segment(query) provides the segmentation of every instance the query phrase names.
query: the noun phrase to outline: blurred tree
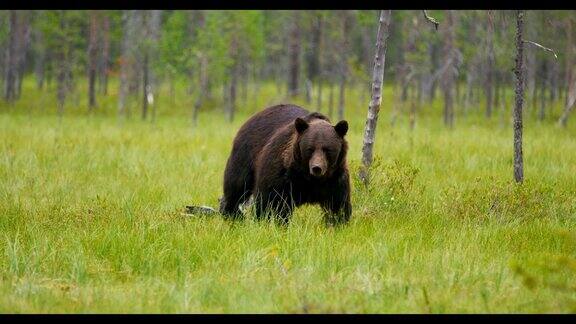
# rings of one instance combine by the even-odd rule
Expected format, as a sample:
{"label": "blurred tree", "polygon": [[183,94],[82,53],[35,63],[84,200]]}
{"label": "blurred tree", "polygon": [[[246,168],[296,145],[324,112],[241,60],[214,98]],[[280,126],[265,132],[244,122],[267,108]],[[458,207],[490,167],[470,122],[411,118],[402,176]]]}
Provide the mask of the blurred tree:
{"label": "blurred tree", "polygon": [[296,96],[299,92],[300,64],[300,40],[301,36],[300,25],[300,12],[296,10],[292,12],[292,19],[289,34],[290,32],[288,49],[289,53],[289,68],[288,87],[289,95],[292,97]]}
{"label": "blurred tree", "polygon": [[88,96],[89,100],[89,108],[92,109],[96,104],[96,95],[95,90],[97,67],[98,43],[99,32],[101,28],[100,23],[100,19],[98,12],[92,10],[89,12],[89,16],[90,24],[89,22],[88,56],[88,80],[89,84],[88,88],[89,94]]}
{"label": "blurred tree", "polygon": [[97,70],[99,81],[100,92],[104,95],[108,95],[108,80],[110,64],[111,44],[111,37],[110,33],[112,16],[112,12],[103,12],[102,17],[102,29],[100,34],[99,32],[100,38],[98,41],[100,45],[101,51],[98,57],[97,66]]}
{"label": "blurred tree", "polygon": [[152,121],[154,121],[156,113],[156,105],[154,105],[154,99],[157,95],[158,80],[152,66],[155,66],[158,59],[158,45],[160,36],[161,20],[162,10],[151,10],[149,11],[145,11],[143,17],[143,36],[140,41],[142,49],[141,48],[142,86],[143,95],[142,108],[142,118],[143,120],[147,119],[149,105],[152,105],[153,109],[152,114]]}
{"label": "blurred tree", "polygon": [[455,77],[457,73],[456,55],[454,47],[456,13],[452,10],[447,10],[446,23],[440,28],[445,28],[444,33],[443,47],[444,57],[444,65],[442,68],[442,86],[444,94],[444,122],[447,127],[452,128],[454,123],[454,110],[453,106]]}
{"label": "blurred tree", "polygon": [[168,80],[170,88],[170,95],[171,103],[174,104],[175,96],[175,83],[177,78],[187,75],[191,69],[192,65],[192,47],[195,40],[194,30],[189,25],[196,23],[191,11],[174,11],[169,13],[165,23],[162,29],[162,34],[159,47],[160,51],[160,65],[162,73]]}
{"label": "blurred tree", "polygon": [[87,30],[87,16],[86,11],[47,10],[38,15],[38,27],[45,41],[46,51],[46,55],[50,57],[49,64],[49,71],[55,71],[56,76],[57,88],[58,114],[62,117],[66,100],[76,89],[74,79],[74,75],[78,75],[86,58],[85,48],[85,38],[82,31]]}
{"label": "blurred tree", "polygon": [[485,82],[486,108],[486,117],[489,118],[492,116],[493,104],[494,72],[495,58],[493,37],[494,39],[494,14],[492,10],[487,11],[486,28],[486,55]]}
{"label": "blurred tree", "polygon": [[122,34],[121,55],[119,59],[120,73],[119,106],[119,115],[128,118],[130,115],[130,111],[127,106],[128,94],[130,86],[129,84],[134,70],[133,66],[135,63],[135,53],[134,38],[138,37],[139,25],[138,21],[139,15],[136,10],[124,10],[122,17]]}
{"label": "blurred tree", "polygon": [[339,63],[339,79],[340,77],[339,92],[338,119],[343,121],[344,117],[345,101],[346,82],[348,77],[349,72],[349,53],[349,49],[350,45],[349,38],[350,38],[351,26],[353,22],[353,17],[349,11],[341,11],[339,17],[338,17],[341,22],[340,42]]}
{"label": "blurred tree", "polygon": [[566,97],[564,101],[564,110],[558,122],[561,126],[566,127],[568,118],[575,105],[576,99],[576,82],[574,66],[574,53],[576,50],[573,41],[573,17],[566,17],[564,22],[566,26],[567,40],[566,39],[565,68],[565,81],[567,88],[566,93]]}
{"label": "blurred tree", "polygon": [[[369,10],[267,11],[254,10],[186,11],[165,11],[158,15],[146,10],[60,11],[51,10],[0,11],[0,83],[3,98],[11,102],[18,101],[25,75],[34,75],[38,91],[52,91],[55,84],[60,103],[72,99],[75,107],[87,93],[88,110],[103,101],[98,97],[107,95],[109,79],[119,77],[118,106],[119,114],[127,116],[137,106],[144,116],[155,116],[157,105],[150,105],[158,94],[166,89],[170,104],[175,106],[177,84],[185,84],[187,94],[192,96],[191,115],[195,121],[200,110],[213,108],[217,99],[228,119],[233,119],[236,111],[261,109],[258,99],[261,84],[268,81],[276,85],[276,97],[267,103],[304,99],[307,104],[334,117],[344,118],[348,89],[361,89],[359,100],[368,101],[373,45],[372,35],[377,34],[377,26],[372,20],[378,11]],[[493,11],[467,10],[458,12],[458,24],[453,27],[454,72],[451,89],[454,114],[474,111],[489,116],[498,113],[501,124],[509,121],[507,111],[511,99],[509,88],[515,83],[508,62],[514,50],[513,38],[515,13],[504,10]],[[421,12],[414,10],[392,11],[394,23],[389,29],[388,64],[385,70],[394,86],[393,121],[405,113],[411,118],[421,109],[434,109],[438,85],[445,96],[446,27],[444,22],[437,33]],[[527,21],[526,38],[546,39],[544,45],[563,50],[560,62],[542,51],[527,51],[524,63],[528,118],[543,120],[548,117],[557,118],[567,109],[573,76],[573,11],[525,11]],[[447,22],[448,12],[433,10],[428,15]],[[60,19],[67,30],[60,32]],[[563,105],[564,111],[554,111]],[[160,87],[165,80],[168,87]]]}
{"label": "blurred tree", "polygon": [[4,98],[7,102],[12,103],[16,100],[17,96],[18,86],[19,72],[23,55],[25,27],[24,18],[24,13],[16,10],[10,10],[8,14],[8,40],[6,45],[4,87]]}
{"label": "blurred tree", "polygon": [[516,36],[516,63],[514,71],[516,78],[516,86],[515,93],[516,97],[513,116],[514,120],[514,177],[516,182],[523,182],[523,157],[522,142],[523,120],[522,112],[524,91],[523,66],[523,54],[524,44],[523,40],[524,20],[524,13],[521,9],[517,11]]}

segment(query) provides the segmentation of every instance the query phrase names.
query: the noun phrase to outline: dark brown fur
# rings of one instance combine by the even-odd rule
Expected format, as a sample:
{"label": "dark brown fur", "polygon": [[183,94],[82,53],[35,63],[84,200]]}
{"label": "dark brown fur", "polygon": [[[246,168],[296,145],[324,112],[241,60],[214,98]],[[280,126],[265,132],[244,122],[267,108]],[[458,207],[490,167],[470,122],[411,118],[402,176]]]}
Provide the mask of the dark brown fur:
{"label": "dark brown fur", "polygon": [[221,202],[220,212],[228,217],[234,218],[242,216],[238,206],[248,200],[251,195],[255,196],[256,217],[260,219],[273,213],[284,223],[288,223],[293,208],[307,203],[318,204],[325,210],[327,223],[348,222],[351,212],[349,176],[346,161],[347,143],[344,137],[347,130],[347,124],[344,120],[333,127],[326,117],[318,113],[311,113],[300,107],[293,105],[278,105],[266,109],[253,116],[241,127],[234,141],[232,152],[228,160],[224,176],[224,196]]}

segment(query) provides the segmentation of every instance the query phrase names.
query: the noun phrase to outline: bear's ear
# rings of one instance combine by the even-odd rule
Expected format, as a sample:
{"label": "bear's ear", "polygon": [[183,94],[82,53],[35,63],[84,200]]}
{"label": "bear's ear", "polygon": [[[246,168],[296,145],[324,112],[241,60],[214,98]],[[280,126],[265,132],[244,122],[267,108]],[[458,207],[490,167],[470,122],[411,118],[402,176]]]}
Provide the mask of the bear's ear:
{"label": "bear's ear", "polygon": [[347,121],[343,120],[339,122],[334,126],[335,130],[340,137],[344,137],[346,134],[348,130],[348,125]]}
{"label": "bear's ear", "polygon": [[300,118],[296,118],[295,123],[295,127],[298,133],[300,134],[304,132],[309,126],[309,124],[304,120]]}

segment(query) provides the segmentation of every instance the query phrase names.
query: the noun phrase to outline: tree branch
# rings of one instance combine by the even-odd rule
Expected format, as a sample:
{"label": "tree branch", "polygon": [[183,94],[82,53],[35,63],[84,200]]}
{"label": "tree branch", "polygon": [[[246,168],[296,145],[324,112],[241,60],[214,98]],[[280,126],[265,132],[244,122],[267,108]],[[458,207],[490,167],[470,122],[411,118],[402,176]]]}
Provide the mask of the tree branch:
{"label": "tree branch", "polygon": [[428,15],[426,10],[422,10],[425,18],[434,25],[436,30],[438,30],[439,22],[433,18],[429,16]]}
{"label": "tree branch", "polygon": [[535,42],[526,40],[523,40],[523,42],[528,43],[547,51],[552,52],[555,58],[557,59],[558,57],[556,53],[553,49],[545,47]]}

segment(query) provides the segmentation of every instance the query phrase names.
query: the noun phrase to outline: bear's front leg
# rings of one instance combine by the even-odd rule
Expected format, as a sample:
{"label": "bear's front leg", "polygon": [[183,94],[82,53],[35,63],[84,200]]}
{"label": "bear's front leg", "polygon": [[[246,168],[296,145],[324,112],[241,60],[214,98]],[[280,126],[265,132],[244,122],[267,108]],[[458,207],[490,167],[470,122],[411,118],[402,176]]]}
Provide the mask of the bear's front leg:
{"label": "bear's front leg", "polygon": [[348,223],[351,217],[352,209],[350,198],[350,193],[349,176],[346,171],[338,180],[336,184],[334,185],[333,190],[328,198],[320,204],[325,212],[324,219],[327,226],[331,226]]}
{"label": "bear's front leg", "polygon": [[267,219],[273,216],[278,223],[284,225],[288,225],[290,217],[293,211],[294,203],[289,190],[282,188],[268,188],[259,192],[255,200],[255,211],[257,220]]}
{"label": "bear's front leg", "polygon": [[350,219],[352,208],[349,199],[346,199],[338,201],[336,198],[334,202],[323,206],[325,211],[324,221],[327,226],[333,226],[348,223]]}

